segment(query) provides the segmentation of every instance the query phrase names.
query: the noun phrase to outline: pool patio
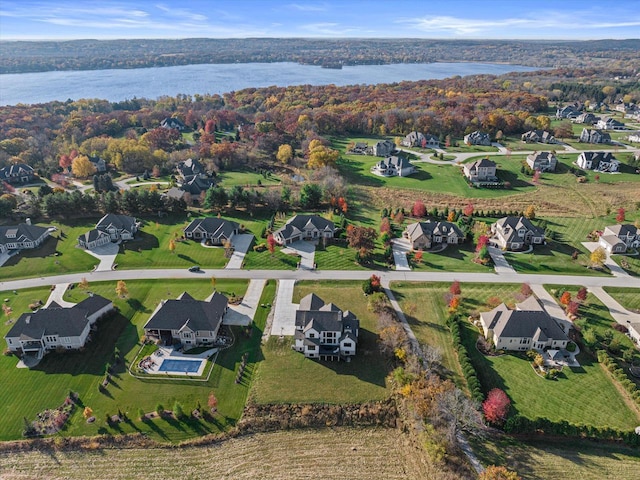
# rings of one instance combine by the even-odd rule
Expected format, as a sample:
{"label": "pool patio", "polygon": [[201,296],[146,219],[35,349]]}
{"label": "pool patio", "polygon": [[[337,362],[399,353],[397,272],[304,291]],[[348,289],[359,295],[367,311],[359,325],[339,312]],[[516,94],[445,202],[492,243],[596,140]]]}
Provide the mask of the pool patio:
{"label": "pool patio", "polygon": [[[152,354],[140,361],[140,366],[146,374],[157,375],[166,375],[193,376],[197,377],[202,376],[207,363],[205,359],[218,352],[218,348],[213,348],[201,353],[192,355],[187,355],[172,348],[164,346],[159,348]],[[171,365],[170,368],[166,368],[168,364],[162,370],[164,361],[169,361]],[[200,364],[195,368],[196,361]]]}

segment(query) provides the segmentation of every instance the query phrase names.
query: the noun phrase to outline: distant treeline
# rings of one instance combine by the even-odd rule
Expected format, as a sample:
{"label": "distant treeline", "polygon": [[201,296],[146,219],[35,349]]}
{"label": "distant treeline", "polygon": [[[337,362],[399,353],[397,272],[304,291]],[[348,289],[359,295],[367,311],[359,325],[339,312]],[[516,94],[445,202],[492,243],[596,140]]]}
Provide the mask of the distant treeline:
{"label": "distant treeline", "polygon": [[554,41],[452,40],[396,39],[212,39],[201,38],[174,40],[95,40],[18,42],[0,41],[0,74],[68,70],[120,69],[212,63],[261,62],[293,62],[334,67],[342,65],[448,62],[484,62],[518,64],[539,67],[557,68],[569,65],[573,67],[620,66],[639,68],[640,40]]}

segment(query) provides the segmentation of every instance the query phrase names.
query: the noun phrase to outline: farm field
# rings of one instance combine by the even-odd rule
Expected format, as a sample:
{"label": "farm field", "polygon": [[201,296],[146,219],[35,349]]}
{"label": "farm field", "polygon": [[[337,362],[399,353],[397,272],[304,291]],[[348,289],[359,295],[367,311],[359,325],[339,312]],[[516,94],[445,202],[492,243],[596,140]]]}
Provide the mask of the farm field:
{"label": "farm field", "polygon": [[[114,300],[120,313],[100,322],[97,331],[84,351],[47,354],[38,366],[30,370],[16,368],[17,360],[15,356],[0,356],[0,382],[6,386],[20,386],[0,389],[0,398],[7,411],[0,428],[0,440],[21,438],[23,418],[33,420],[39,411],[60,406],[70,390],[78,393],[83,404],[92,408],[97,419],[93,424],[86,423],[80,412],[74,413],[61,435],[94,435],[99,433],[144,432],[159,441],[175,442],[206,433],[221,431],[235,423],[243,409],[250,381],[235,384],[236,369],[244,352],[250,352],[249,364],[246,372],[249,380],[255,360],[255,347],[261,335],[261,326],[256,327],[251,338],[247,338],[239,329],[234,329],[236,341],[233,347],[221,352],[208,382],[182,381],[178,382],[159,379],[140,380],[130,376],[126,370],[139,350],[142,327],[159,301],[165,298],[175,298],[184,291],[201,300],[212,292],[210,281],[195,280],[151,281],[127,281],[129,295],[126,299],[116,298],[114,283],[90,284],[88,290]],[[191,419],[182,423],[170,420],[150,420],[143,423],[138,420],[140,409],[152,413],[160,403],[169,411],[178,401],[188,413],[199,403],[206,406],[209,391],[215,391],[219,401],[218,414],[213,422]],[[7,292],[0,293],[3,298],[9,298],[13,311],[12,318],[17,318],[35,298],[46,302],[48,290],[20,290],[17,295]],[[98,385],[102,383],[107,363],[112,362],[115,347],[121,351],[124,361],[114,365],[113,383],[108,386],[106,394],[98,392]],[[218,290],[228,295],[242,295],[246,289],[246,280],[220,280],[215,284]],[[131,421],[108,427],[104,419],[107,414],[113,415],[120,411],[127,414]],[[67,293],[64,300],[78,302],[88,294],[78,287]],[[273,286],[264,291],[263,303],[271,303],[275,291]],[[2,324],[0,334],[5,335],[11,326]]]}
{"label": "farm field", "polygon": [[635,478],[640,468],[640,454],[637,449],[623,445],[589,441],[572,438],[567,440],[544,437],[520,440],[505,436],[494,439],[471,439],[474,451],[485,465],[491,464],[506,465],[510,468],[516,470],[523,480],[555,479],[567,476],[587,480],[599,480],[605,478]]}
{"label": "farm field", "polygon": [[271,336],[262,349],[264,360],[259,367],[251,394],[252,398],[258,403],[295,403],[310,402],[333,403],[356,403],[387,398],[389,394],[385,381],[389,368],[385,359],[378,353],[377,338],[378,327],[375,315],[368,311],[366,298],[363,294],[360,282],[308,282],[297,282],[295,289],[293,302],[298,303],[305,295],[314,292],[326,302],[332,302],[340,308],[352,311],[360,321],[360,332],[358,344],[358,353],[351,362],[320,362],[305,358],[303,354],[296,352],[291,348],[294,338]]}
{"label": "farm field", "polygon": [[[206,446],[182,448],[178,456],[175,449],[155,448],[100,449],[95,451],[27,452],[0,456],[0,469],[12,478],[33,477],[36,472],[39,478],[60,479],[64,478],[87,479],[96,478],[96,472],[109,472],[109,477],[115,480],[143,477],[155,478],[162,477],[171,478],[178,472],[185,478],[247,479],[268,478],[275,480],[288,480],[292,478],[309,478],[309,464],[313,464],[313,477],[330,478],[335,474],[336,466],[330,462],[317,462],[318,457],[337,456],[351,459],[340,466],[340,474],[356,480],[368,480],[372,478],[383,478],[391,480],[403,480],[407,478],[433,478],[425,468],[421,451],[411,447],[408,438],[398,430],[366,428],[362,429],[332,428],[330,429],[285,431],[262,433],[235,438]],[[313,448],[301,448],[301,445],[313,445]]]}

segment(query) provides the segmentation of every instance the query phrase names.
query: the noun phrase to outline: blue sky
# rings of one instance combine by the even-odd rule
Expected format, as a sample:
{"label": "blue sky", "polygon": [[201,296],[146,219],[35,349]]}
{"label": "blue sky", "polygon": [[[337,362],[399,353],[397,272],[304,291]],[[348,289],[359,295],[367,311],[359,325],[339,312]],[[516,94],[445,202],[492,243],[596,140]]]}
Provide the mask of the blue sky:
{"label": "blue sky", "polygon": [[155,38],[179,38],[202,37],[225,38],[268,37],[380,37],[475,39],[573,39],[640,38],[640,0],[540,0],[533,2],[521,0],[448,0],[358,0],[328,1],[224,0],[99,1],[87,0],[0,0],[0,40]]}

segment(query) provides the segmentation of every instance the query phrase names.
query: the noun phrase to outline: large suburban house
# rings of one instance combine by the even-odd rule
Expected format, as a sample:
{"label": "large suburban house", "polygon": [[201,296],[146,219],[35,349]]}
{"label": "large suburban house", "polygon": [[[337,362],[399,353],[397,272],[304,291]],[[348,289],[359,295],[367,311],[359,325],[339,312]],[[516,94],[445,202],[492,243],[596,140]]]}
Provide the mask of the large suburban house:
{"label": "large suburban house", "polygon": [[371,172],[376,175],[385,177],[398,176],[402,177],[410,175],[415,172],[415,168],[408,159],[401,156],[390,156],[378,162],[371,168]]}
{"label": "large suburban house", "polygon": [[90,161],[95,168],[97,174],[103,173],[107,171],[107,165],[104,159],[98,156],[88,156],[89,161]]}
{"label": "large suburban house", "polygon": [[167,117],[160,122],[160,127],[168,129],[175,129],[181,132],[187,129],[185,125],[180,119],[173,117]]}
{"label": "large suburban house", "polygon": [[601,152],[588,151],[584,152],[581,152],[576,162],[579,167],[588,170],[593,170],[603,172],[617,172],[619,168],[620,163],[611,152]]}
{"label": "large suburban house", "polygon": [[403,146],[410,147],[435,148],[439,148],[439,140],[436,136],[429,134],[423,134],[419,132],[413,131],[404,138],[401,143]]}
{"label": "large suburban house", "polygon": [[29,165],[22,163],[17,163],[1,168],[0,169],[0,182],[6,182],[10,184],[24,184],[33,181],[35,177],[34,169]]}
{"label": "large suburban house", "polygon": [[190,158],[186,160],[177,164],[176,169],[179,175],[183,178],[195,175],[204,174],[205,172],[203,165],[197,160]]}
{"label": "large suburban house", "polygon": [[209,240],[212,245],[223,245],[226,241],[230,241],[233,236],[238,234],[239,224],[235,222],[215,217],[195,218],[184,230],[184,237],[195,240]]}
{"label": "large suburban house", "polygon": [[464,143],[468,145],[476,145],[491,146],[491,140],[489,134],[479,131],[476,131],[464,136]]}
{"label": "large suburban house", "polygon": [[38,248],[50,234],[52,227],[43,227],[31,224],[29,220],[26,223],[8,226],[0,226],[0,254],[15,250],[32,249]]}
{"label": "large suburban house", "polygon": [[389,140],[385,140],[383,141],[379,141],[374,144],[372,148],[372,152],[374,156],[385,157],[389,156],[395,151],[396,147],[394,143]]}
{"label": "large suburban house", "polygon": [[611,138],[609,134],[601,131],[588,129],[584,128],[581,133],[579,139],[580,142],[587,143],[600,144],[607,143],[605,144],[611,143]]}
{"label": "large suburban house", "polygon": [[543,244],[545,239],[544,230],[533,225],[530,220],[525,217],[508,216],[500,219],[490,227],[492,234],[491,241],[501,248],[507,250],[520,250],[530,246]]}
{"label": "large suburban house", "polygon": [[314,294],[309,294],[301,300],[295,319],[294,349],[302,353],[308,358],[318,358],[322,360],[348,360],[355,355],[359,332],[359,321],[354,314],[348,311],[343,311],[334,304],[326,304],[321,298]]}
{"label": "large suburban house", "polygon": [[628,249],[640,247],[640,229],[631,224],[617,224],[619,225],[607,226],[599,238],[599,245],[603,247],[609,253],[625,253]]}
{"label": "large suburban house", "polygon": [[472,182],[493,182],[498,181],[496,174],[497,167],[495,162],[489,160],[485,158],[470,163],[464,164],[463,167],[464,175]]}
{"label": "large suburban house", "polygon": [[581,111],[577,106],[572,105],[568,105],[557,109],[556,115],[556,119],[562,119],[566,118],[571,119],[575,118],[580,115]]}
{"label": "large suburban house", "polygon": [[625,124],[619,121],[609,117],[610,118],[605,118],[598,120],[595,125],[596,129],[609,130],[625,129]]}
{"label": "large suburban house", "polygon": [[516,310],[511,310],[503,303],[490,311],[481,313],[480,320],[485,338],[492,340],[496,349],[501,350],[526,351],[532,349],[541,351],[548,348],[555,349],[565,349],[569,341],[567,334],[553,317],[548,313],[534,296],[530,296],[526,301],[516,305]]}
{"label": "large suburban house", "polygon": [[403,233],[403,237],[410,241],[413,250],[422,250],[431,248],[435,244],[462,244],[465,240],[465,236],[458,226],[451,222],[445,221],[428,221],[424,222],[419,222],[408,225]]}
{"label": "large suburban house", "polygon": [[179,344],[187,348],[204,345],[210,345],[215,342],[225,314],[228,308],[228,298],[224,295],[215,291],[208,299],[201,301],[196,300],[184,291],[177,299],[164,300],[158,305],[145,325],[144,330],[146,336],[159,339],[167,345]]}
{"label": "large suburban house", "polygon": [[288,220],[284,226],[274,232],[273,236],[277,243],[281,245],[286,245],[300,240],[313,239],[321,239],[333,238],[336,230],[333,222],[317,215],[297,215]]}
{"label": "large suburban house", "polygon": [[535,152],[527,156],[526,161],[528,165],[532,170],[544,172],[545,171],[555,171],[557,164],[557,159],[555,155],[551,152]]}
{"label": "large suburban house", "polygon": [[8,349],[13,352],[32,355],[39,359],[48,351],[59,348],[71,350],[84,347],[89,337],[91,327],[100,318],[112,311],[114,307],[112,301],[98,295],[93,295],[70,308],[64,308],[52,301],[48,308],[43,308],[35,312],[22,314],[4,337],[7,343]]}
{"label": "large suburban house", "polygon": [[582,113],[574,119],[574,123],[581,124],[587,124],[592,125],[597,122],[600,118],[589,112],[586,112]]}
{"label": "large suburban house", "polygon": [[532,130],[522,134],[521,139],[523,142],[530,143],[537,143],[554,144],[558,142],[550,132],[542,130]]}
{"label": "large suburban house", "polygon": [[638,143],[640,143],[640,131],[636,132],[629,134],[628,139],[629,142]]}
{"label": "large suburban house", "polygon": [[86,249],[93,249],[111,242],[116,242],[133,239],[138,230],[140,224],[135,217],[110,213],[103,216],[93,229],[80,236],[78,239],[79,246]]}

